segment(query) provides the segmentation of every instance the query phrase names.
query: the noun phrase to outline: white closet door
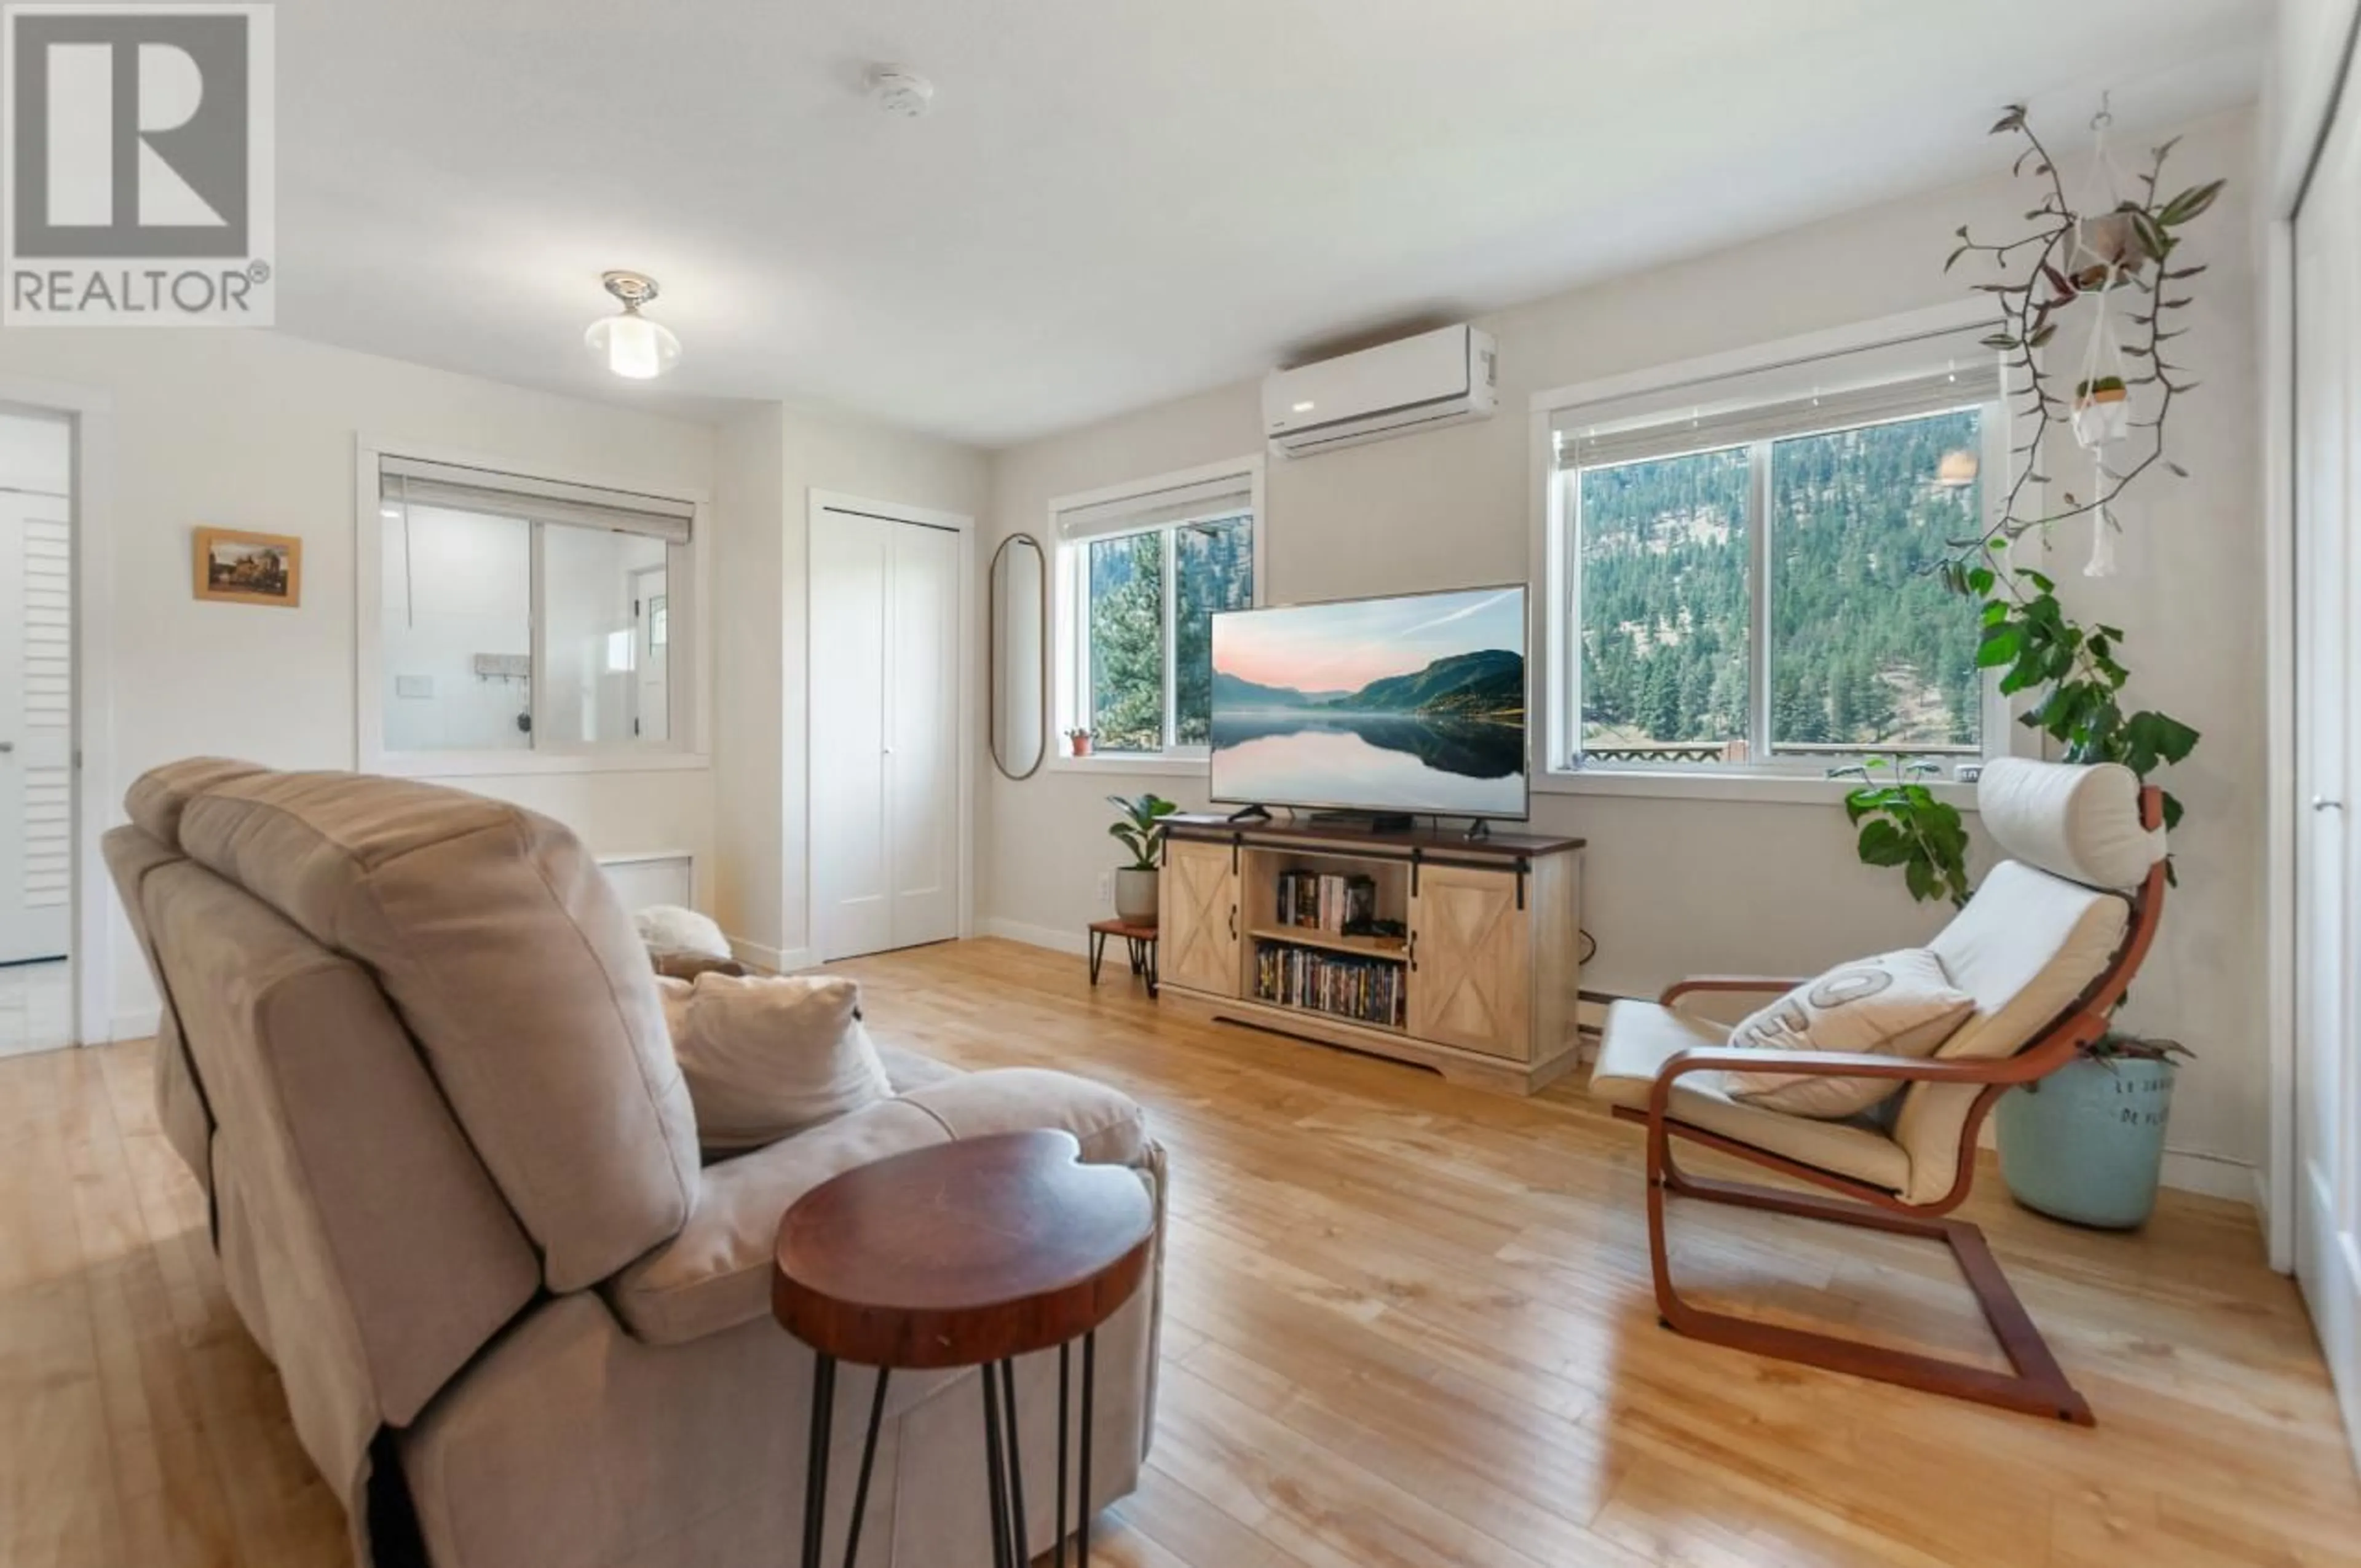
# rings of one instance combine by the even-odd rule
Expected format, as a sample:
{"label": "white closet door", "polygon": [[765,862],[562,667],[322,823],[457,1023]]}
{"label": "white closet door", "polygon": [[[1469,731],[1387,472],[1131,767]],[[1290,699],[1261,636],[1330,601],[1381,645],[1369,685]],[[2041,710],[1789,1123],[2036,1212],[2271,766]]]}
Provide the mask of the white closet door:
{"label": "white closet door", "polygon": [[956,937],[960,892],[958,766],[959,535],[953,531],[831,508],[816,512],[811,544],[811,851],[815,945],[823,961]]}
{"label": "white closet door", "polygon": [[920,524],[883,524],[891,532],[885,713],[887,839],[892,894],[892,945],[898,947],[950,939],[959,932],[958,711],[960,609],[959,535],[949,530]]}
{"label": "white closet door", "polygon": [[0,964],[60,958],[68,954],[71,925],[71,531],[65,498],[0,491]]}
{"label": "white closet door", "polygon": [[2352,827],[2361,725],[2354,724],[2356,640],[2349,629],[2361,606],[2356,582],[2356,452],[2361,446],[2361,108],[2348,93],[2296,221],[2297,671],[2296,1148],[2296,1268],[2356,1442],[2361,1444],[2361,1053],[2353,977],[2361,958],[2361,928],[2353,916],[2361,884],[2361,836]]}

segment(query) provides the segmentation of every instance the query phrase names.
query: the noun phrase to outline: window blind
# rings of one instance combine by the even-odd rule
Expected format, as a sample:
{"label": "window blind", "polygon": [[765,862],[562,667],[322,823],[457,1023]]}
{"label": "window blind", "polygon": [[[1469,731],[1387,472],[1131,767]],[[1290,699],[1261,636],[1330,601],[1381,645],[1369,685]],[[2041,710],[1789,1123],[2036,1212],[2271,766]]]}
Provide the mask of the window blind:
{"label": "window blind", "polygon": [[1993,351],[1947,336],[1855,352],[1823,360],[1659,389],[1639,399],[1559,410],[1552,418],[1559,466],[1574,468],[1632,462],[1834,430],[1989,403],[2004,396],[2001,362]]}
{"label": "window blind", "polygon": [[1170,488],[1143,492],[1057,512],[1058,536],[1069,542],[1138,531],[1180,521],[1250,511],[1253,499],[1248,475],[1236,474]]}
{"label": "window blind", "polygon": [[681,499],[572,484],[389,455],[380,458],[380,495],[386,500],[519,518],[530,521],[642,534],[681,546],[690,543],[694,504]]}

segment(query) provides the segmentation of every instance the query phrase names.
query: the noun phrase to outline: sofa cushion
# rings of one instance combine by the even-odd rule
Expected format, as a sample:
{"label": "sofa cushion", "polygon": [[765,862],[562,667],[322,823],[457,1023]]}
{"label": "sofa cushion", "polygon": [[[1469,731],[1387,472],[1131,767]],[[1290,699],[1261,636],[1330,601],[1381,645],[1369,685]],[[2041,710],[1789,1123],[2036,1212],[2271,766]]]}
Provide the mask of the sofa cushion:
{"label": "sofa cushion", "polygon": [[393,1003],[501,1193],[543,1252],[545,1283],[560,1292],[594,1283],[675,1234],[694,1205],[698,1160],[693,1112],[667,1035],[643,945],[597,864],[566,828],[515,806],[423,783],[332,773],[263,773],[217,782],[184,803],[178,828],[186,853],[264,900],[322,944],[366,963]]}
{"label": "sofa cushion", "polygon": [[676,1056],[695,1109],[699,1143],[708,1151],[735,1152],[763,1146],[889,1097],[894,1091],[859,1015],[860,987],[841,976],[740,977],[707,972],[691,982],[660,979]]}
{"label": "sofa cushion", "polygon": [[[1842,964],[1795,988],[1741,1021],[1731,1032],[1728,1045],[1738,1049],[1887,1055],[1914,1059],[1929,1055],[1961,1025],[1974,1007],[1974,998],[1952,986],[1935,955],[1924,948],[1906,948]],[[1726,1087],[1734,1100],[1795,1115],[1839,1119],[1858,1113],[1902,1091],[1903,1080],[1863,1077],[1836,1078],[1793,1072],[1730,1073]]]}
{"label": "sofa cushion", "polygon": [[[1667,1110],[1674,1119],[1809,1165],[1891,1190],[1900,1190],[1910,1179],[1910,1163],[1905,1152],[1883,1132],[1861,1124],[1794,1116],[1732,1100],[1713,1072],[1699,1071],[1675,1080]],[[1625,1000],[1611,1004],[1590,1087],[1591,1093],[1611,1104],[1645,1111],[1658,1070],[1678,1051],[1723,1047],[1728,1037],[1718,1026],[1652,1003]]]}
{"label": "sofa cushion", "polygon": [[269,772],[256,764],[223,758],[199,757],[170,762],[148,771],[133,782],[125,795],[125,806],[130,820],[165,849],[179,851],[181,817],[188,802],[213,785]]}

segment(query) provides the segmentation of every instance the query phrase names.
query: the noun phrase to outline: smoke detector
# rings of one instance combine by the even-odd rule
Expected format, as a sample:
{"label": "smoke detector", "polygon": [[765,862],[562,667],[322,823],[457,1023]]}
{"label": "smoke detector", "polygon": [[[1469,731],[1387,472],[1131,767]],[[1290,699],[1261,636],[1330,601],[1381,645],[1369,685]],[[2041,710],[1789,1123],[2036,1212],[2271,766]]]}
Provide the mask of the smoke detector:
{"label": "smoke detector", "polygon": [[880,65],[871,68],[866,80],[870,96],[884,111],[905,118],[923,117],[931,108],[935,89],[933,83],[925,76],[897,66]]}

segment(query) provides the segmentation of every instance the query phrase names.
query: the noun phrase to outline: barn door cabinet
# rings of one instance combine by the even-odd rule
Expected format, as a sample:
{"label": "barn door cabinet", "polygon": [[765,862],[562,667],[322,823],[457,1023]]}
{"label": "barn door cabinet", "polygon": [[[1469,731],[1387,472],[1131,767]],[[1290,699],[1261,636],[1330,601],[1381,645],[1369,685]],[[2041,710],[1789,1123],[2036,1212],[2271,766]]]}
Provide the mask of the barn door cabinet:
{"label": "barn door cabinet", "polygon": [[1379,834],[1352,827],[1296,823],[1244,826],[1209,816],[1170,818],[1161,889],[1162,1003],[1204,1016],[1414,1062],[1459,1081],[1530,1094],[1576,1063],[1580,959],[1579,839],[1509,833],[1477,840],[1433,831]]}

